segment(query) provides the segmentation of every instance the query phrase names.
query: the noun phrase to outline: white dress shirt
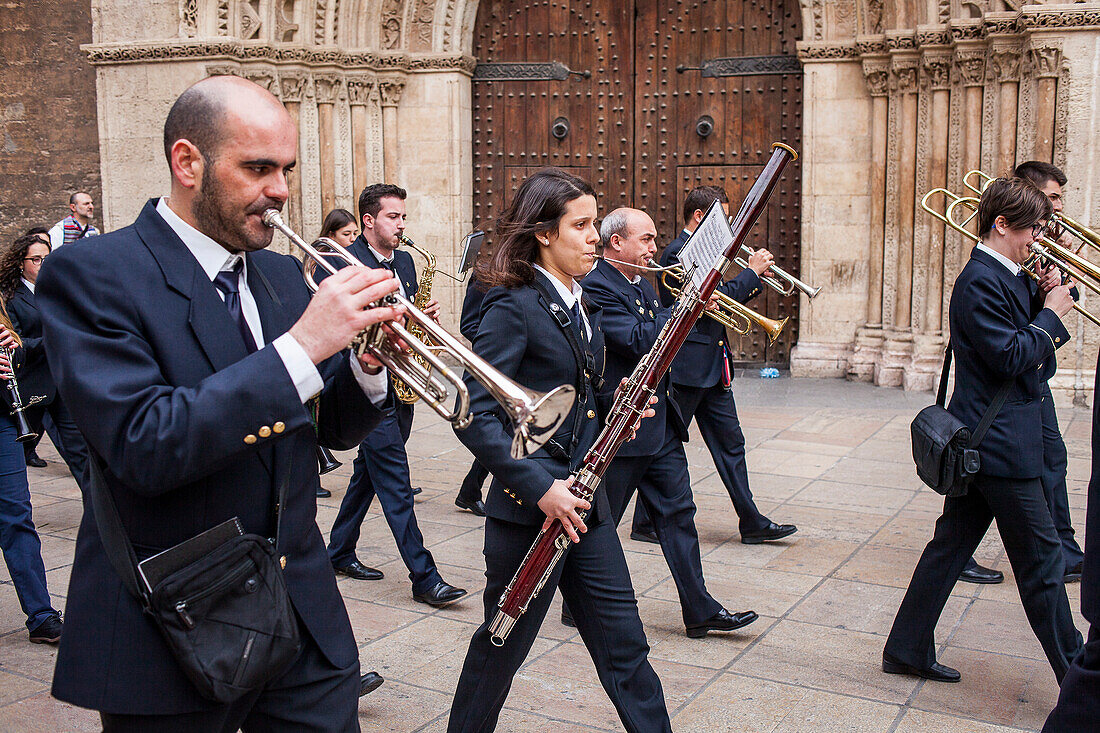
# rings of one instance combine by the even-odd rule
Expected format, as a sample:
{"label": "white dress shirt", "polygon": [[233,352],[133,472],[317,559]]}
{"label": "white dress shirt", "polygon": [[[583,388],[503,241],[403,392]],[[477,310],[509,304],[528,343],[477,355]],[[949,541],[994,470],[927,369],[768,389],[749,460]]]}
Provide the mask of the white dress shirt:
{"label": "white dress shirt", "polygon": [[33,295],[35,292],[35,284],[28,280],[24,277],[20,277],[21,281],[29,290]]}
{"label": "white dress shirt", "polygon": [[1016,277],[1019,273],[1022,267],[1002,254],[992,249],[981,242],[975,245],[976,248],[986,253],[1002,264]]}
{"label": "white dress shirt", "polygon": [[[238,254],[230,253],[219,244],[181,219],[168,205],[165,198],[161,198],[156,207],[157,212],[184,243],[213,285],[213,281],[221,271],[232,271],[238,260],[244,260],[238,285],[242,314],[258,348],[262,348],[265,344],[260,316],[255,299],[249,288],[246,275],[247,259]],[[322,377],[304,349],[288,331],[271,341],[292,380],[303,404],[321,391],[324,385]],[[351,360],[352,370],[358,383],[372,403],[379,404],[385,399],[388,387],[385,370],[376,375],[366,374],[360,367],[358,360],[352,355]],[[225,299],[221,291],[215,288],[220,298]]]}
{"label": "white dress shirt", "polygon": [[[559,280],[543,267],[536,263],[532,263],[534,268],[546,276],[555,288],[559,296],[565,304],[568,310],[572,311],[576,303],[583,296],[583,290],[577,281],[572,279],[569,289]],[[583,305],[580,309],[582,319],[588,339],[591,339],[592,334],[592,330]]]}
{"label": "white dress shirt", "polygon": [[388,264],[390,267],[394,277],[398,282],[399,293],[404,297],[408,298],[404,285],[396,272],[395,263],[395,257],[392,253],[388,259],[372,246],[368,244],[368,248],[377,260],[381,263]]}

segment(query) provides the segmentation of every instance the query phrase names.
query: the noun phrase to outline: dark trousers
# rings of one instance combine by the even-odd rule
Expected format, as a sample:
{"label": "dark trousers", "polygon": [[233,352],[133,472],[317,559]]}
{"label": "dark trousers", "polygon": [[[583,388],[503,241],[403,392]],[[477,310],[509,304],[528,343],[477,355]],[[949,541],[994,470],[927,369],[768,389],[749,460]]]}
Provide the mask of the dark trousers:
{"label": "dark trousers", "polygon": [[328,550],[333,567],[343,567],[357,559],[355,551],[363,520],[376,494],[401,556],[408,570],[414,593],[426,592],[442,580],[430,552],[424,547],[424,540],[416,521],[405,444],[411,432],[412,407],[386,411],[380,423],[361,444],[353,465],[353,474],[332,528]]}
{"label": "dark trousers", "polygon": [[[739,423],[732,391],[720,385],[707,388],[695,388],[676,385],[674,393],[684,421],[689,425],[694,417],[720,476],[730,496],[739,519],[740,532],[763,529],[770,522],[757,509],[749,487],[744,435]],[[652,534],[653,528],[642,503],[637,503],[632,530]]]}
{"label": "dark trousers", "polygon": [[696,509],[691,491],[688,467],[682,442],[673,436],[654,456],[614,458],[604,476],[604,483],[616,526],[620,523],[628,503],[637,488],[640,503],[645,503],[647,514],[651,518],[664,555],[677,588],[685,624],[699,624],[715,614],[723,607],[706,590],[701,563],[699,541],[694,519]]}
{"label": "dark trousers", "polygon": [[24,453],[28,456],[33,453],[44,431],[48,435],[83,492],[84,478],[88,457],[86,442],[59,396],[44,407],[36,406],[29,409],[27,416],[32,428],[40,435],[38,439],[24,443]]}
{"label": "dark trousers", "polygon": [[1097,719],[1100,714],[1100,638],[1094,625],[1090,630],[1088,640],[1081,653],[1073,662],[1061,684],[1057,705],[1050,714],[1043,728],[1043,733],[1091,733],[1097,729]]}
{"label": "dark trousers", "polygon": [[904,663],[921,668],[928,667],[936,661],[934,629],[948,597],[966,562],[972,555],[994,518],[1014,573],[1027,617],[1060,683],[1082,644],[1081,636],[1074,626],[1062,577],[1064,568],[1060,545],[1039,479],[1016,479],[978,475],[965,496],[945,498],[943,513],[936,523],[934,535],[919,560],[885,646],[885,652]]}
{"label": "dark trousers", "polygon": [[1041,397],[1044,462],[1041,478],[1044,492],[1061,545],[1062,552],[1067,570],[1082,562],[1084,555],[1074,535],[1069,508],[1066,477],[1068,465],[1067,450],[1059,428],[1055,406],[1048,385],[1044,383]]}
{"label": "dark trousers", "polygon": [[209,710],[171,715],[123,715],[100,713],[105,733],[144,733],[151,730],[160,733],[230,733],[239,730],[249,733],[268,733],[309,731],[313,733],[359,731],[358,711],[359,665],[358,660],[346,668],[335,668],[323,655],[306,629],[300,625],[303,647],[298,657],[286,672],[260,690],[248,694],[233,703],[217,706]]}
{"label": "dark trousers", "polygon": [[497,603],[537,535],[540,526],[521,525],[490,518],[486,520],[484,554],[486,563],[485,622],[475,631],[462,670],[452,706],[448,729],[452,733],[483,733],[494,730],[514,676],[528,654],[554,595],[554,587],[559,587],[572,612],[579,633],[589,651],[602,684],[627,731],[672,731],[661,685],[647,658],[649,648],[642,627],[623,552],[611,520],[601,517],[593,521],[579,543],[573,545],[537,597],[533,599],[502,647],[492,646],[487,628],[497,609]]}
{"label": "dark trousers", "polygon": [[470,502],[474,502],[482,499],[482,486],[489,473],[488,469],[475,459],[461,485],[458,496]]}
{"label": "dark trousers", "polygon": [[0,416],[0,546],[22,610],[27,617],[26,623],[28,630],[33,630],[55,612],[47,588],[40,540],[33,522],[26,468],[22,447],[16,440],[17,430],[13,419],[5,410]]}

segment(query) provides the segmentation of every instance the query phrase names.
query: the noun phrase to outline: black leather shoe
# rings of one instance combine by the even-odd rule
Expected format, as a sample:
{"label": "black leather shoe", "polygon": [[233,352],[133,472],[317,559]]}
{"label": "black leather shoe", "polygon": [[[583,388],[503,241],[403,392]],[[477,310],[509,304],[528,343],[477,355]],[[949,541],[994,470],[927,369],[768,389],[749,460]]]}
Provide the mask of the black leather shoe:
{"label": "black leather shoe", "polygon": [[1083,567],[1083,563],[1080,562],[1075,565],[1067,569],[1063,577],[1064,583],[1069,583],[1081,581]]}
{"label": "black leather shoe", "polygon": [[973,567],[964,569],[960,575],[959,580],[965,582],[977,584],[998,584],[1004,582],[1004,574],[1000,571],[994,570],[974,563]]}
{"label": "black leather shoe", "polygon": [[363,565],[359,560],[355,560],[346,566],[340,567],[333,567],[336,572],[358,580],[381,580],[384,576],[382,571]]}
{"label": "black leather shoe", "polygon": [[25,462],[28,467],[42,468],[48,465],[46,461],[42,459],[35,453],[26,458]]}
{"label": "black leather shoe", "polygon": [[903,663],[884,653],[883,655],[882,668],[884,673],[910,675],[933,681],[955,683],[961,681],[961,674],[957,670],[935,662],[929,668],[919,668]]}
{"label": "black leather shoe", "polygon": [[419,494],[423,491],[422,487],[412,487],[411,493],[414,497],[415,496]]}
{"label": "black leather shoe", "polygon": [[478,517],[486,517],[484,502],[480,499],[470,500],[459,495],[455,500],[455,504],[458,508],[469,511]]}
{"label": "black leather shoe", "polygon": [[575,622],[571,616],[563,612],[560,619],[562,625],[572,628],[577,628]]}
{"label": "black leather shoe", "polygon": [[732,613],[723,608],[713,616],[700,624],[686,625],[686,635],[691,638],[700,638],[705,637],[709,631],[732,631],[743,627],[758,619],[758,614],[753,611],[736,612]]}
{"label": "black leather shoe", "polygon": [[60,640],[63,629],[63,625],[60,614],[55,614],[48,617],[41,623],[29,632],[29,642],[37,644],[57,644]]}
{"label": "black leather shoe", "polygon": [[377,689],[383,684],[384,680],[376,671],[370,671],[361,675],[359,697],[365,696]]}
{"label": "black leather shoe", "polygon": [[316,498],[328,498],[332,496],[331,491],[327,490],[320,486],[316,491]]}
{"label": "black leather shoe", "polygon": [[455,587],[443,581],[441,581],[426,592],[421,594],[415,593],[413,595],[414,600],[438,608],[446,606],[456,601],[466,595],[467,591],[461,588]]}
{"label": "black leather shoe", "polygon": [[741,542],[744,544],[756,544],[781,539],[791,535],[797,531],[797,527],[792,524],[786,524],[780,525],[770,521],[768,525],[761,529],[741,532]]}
{"label": "black leather shoe", "polygon": [[630,534],[630,540],[655,544],[659,544],[659,540],[655,533],[651,531],[646,531],[632,530]]}

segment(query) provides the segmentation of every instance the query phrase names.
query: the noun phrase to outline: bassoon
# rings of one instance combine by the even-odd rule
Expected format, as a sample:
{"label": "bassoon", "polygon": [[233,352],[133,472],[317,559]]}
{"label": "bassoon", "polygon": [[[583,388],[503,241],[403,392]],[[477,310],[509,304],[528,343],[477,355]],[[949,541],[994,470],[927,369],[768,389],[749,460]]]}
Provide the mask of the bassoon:
{"label": "bassoon", "polygon": [[[704,308],[762,212],[787,163],[797,158],[797,153],[785,144],[773,143],[771,157],[731,223],[733,240],[714,264],[700,287],[691,284],[690,273],[666,323],[649,352],[641,359],[624,387],[620,389],[604,427],[585,457],[569,490],[576,496],[591,503],[604,473],[648,405],[659,384]],[[540,532],[498,603],[499,609],[489,626],[492,644],[502,647],[515,624],[544,586],[569,547],[570,541],[560,520]],[[577,512],[584,518],[588,512]]]}

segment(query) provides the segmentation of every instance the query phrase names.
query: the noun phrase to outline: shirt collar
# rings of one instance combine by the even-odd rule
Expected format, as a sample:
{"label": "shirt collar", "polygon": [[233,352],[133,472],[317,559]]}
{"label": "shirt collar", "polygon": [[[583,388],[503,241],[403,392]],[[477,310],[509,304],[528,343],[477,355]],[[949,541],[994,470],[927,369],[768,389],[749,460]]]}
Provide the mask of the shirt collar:
{"label": "shirt collar", "polygon": [[617,272],[632,285],[636,285],[640,282],[641,278],[641,274],[637,274],[632,278],[628,277],[627,275],[617,268],[612,267]]}
{"label": "shirt collar", "polygon": [[211,283],[220,271],[232,269],[238,259],[242,259],[240,254],[229,253],[226,249],[209,237],[182,220],[166,203],[166,197],[162,197],[156,207],[158,213],[183,242],[187,248],[196,259]]}
{"label": "shirt collar", "polygon": [[19,278],[23,284],[27,287],[32,294],[36,293],[35,292],[35,284],[31,282],[24,277]]}
{"label": "shirt collar", "polygon": [[995,251],[980,241],[976,246],[976,248],[986,253],[992,257],[1007,268],[1014,276],[1018,276],[1021,269],[1020,265],[1014,262],[1002,254]]}
{"label": "shirt collar", "polygon": [[567,288],[564,284],[544,268],[536,263],[532,263],[534,268],[539,272],[546,276],[568,309],[572,310],[577,302],[584,293],[579,283],[574,280],[571,281],[571,288]]}
{"label": "shirt collar", "polygon": [[382,263],[394,264],[395,257],[395,253],[388,258],[384,257],[378,250],[368,243],[368,247],[371,252],[378,261]]}

